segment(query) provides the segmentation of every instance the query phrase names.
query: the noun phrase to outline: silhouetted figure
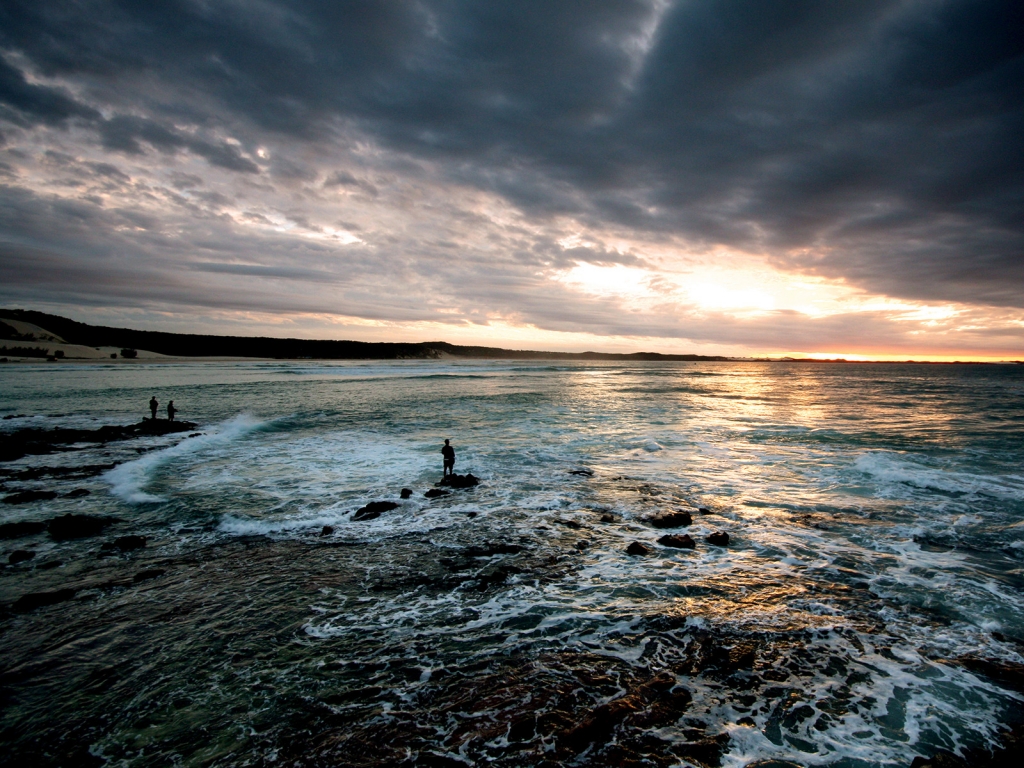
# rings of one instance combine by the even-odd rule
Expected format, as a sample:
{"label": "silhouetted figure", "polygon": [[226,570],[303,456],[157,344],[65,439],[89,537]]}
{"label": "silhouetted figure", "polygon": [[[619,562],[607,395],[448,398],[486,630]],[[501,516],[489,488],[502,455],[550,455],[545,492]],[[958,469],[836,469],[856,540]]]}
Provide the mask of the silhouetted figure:
{"label": "silhouetted figure", "polygon": [[149,406],[151,411],[153,421],[156,420],[156,416],[158,405],[158,401],[154,395],[149,402]]}
{"label": "silhouetted figure", "polygon": [[441,450],[443,457],[443,477],[446,477],[450,474],[454,474],[455,454],[454,448],[450,446],[449,440],[445,439],[444,443],[445,443]]}
{"label": "silhouetted figure", "polygon": [[174,407],[173,400],[168,402],[167,410],[168,420],[172,422],[174,421],[175,414],[178,410]]}

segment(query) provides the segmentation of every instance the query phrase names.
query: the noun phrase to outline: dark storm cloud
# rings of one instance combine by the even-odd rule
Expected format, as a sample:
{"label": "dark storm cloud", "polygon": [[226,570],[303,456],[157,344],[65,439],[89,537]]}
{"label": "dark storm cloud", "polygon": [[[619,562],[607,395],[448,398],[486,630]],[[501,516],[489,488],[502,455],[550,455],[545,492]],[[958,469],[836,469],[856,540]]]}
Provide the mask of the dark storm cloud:
{"label": "dark storm cloud", "polygon": [[[283,188],[322,179],[315,194],[357,194],[389,202],[395,193],[377,174],[457,183],[499,195],[537,222],[564,214],[592,227],[617,227],[659,237],[766,252],[780,267],[811,272],[895,297],[1024,307],[1024,4],[984,0],[818,2],[814,0],[724,0],[659,4],[637,0],[493,3],[451,1],[200,3],[184,0],[140,2],[9,2],[0,9],[0,118],[21,131],[38,124],[67,132],[80,125],[109,156],[107,183],[121,183],[118,159],[192,154],[214,167]],[[594,250],[573,252],[540,238],[515,242],[499,259],[509,265],[636,264],[636,256]],[[330,157],[342,135],[364,137],[385,151],[366,169],[317,168],[317,158]],[[503,276],[493,254],[484,268],[453,274],[447,288],[502,300]],[[90,227],[116,227],[113,213],[51,203],[42,226],[76,232],[80,216],[92,216]],[[433,248],[412,234],[414,245],[392,258],[422,258],[425,273],[452,248],[443,236]],[[231,202],[190,171],[174,176],[175,188]],[[553,310],[526,298],[514,294],[523,316],[560,324]],[[263,162],[256,153],[263,142],[302,148]],[[587,314],[576,301],[566,322],[582,328]],[[286,215],[304,229],[324,228],[298,211]],[[313,266],[282,264],[282,278]],[[269,217],[253,209],[250,220],[269,225]],[[102,230],[87,239],[101,249]]]}

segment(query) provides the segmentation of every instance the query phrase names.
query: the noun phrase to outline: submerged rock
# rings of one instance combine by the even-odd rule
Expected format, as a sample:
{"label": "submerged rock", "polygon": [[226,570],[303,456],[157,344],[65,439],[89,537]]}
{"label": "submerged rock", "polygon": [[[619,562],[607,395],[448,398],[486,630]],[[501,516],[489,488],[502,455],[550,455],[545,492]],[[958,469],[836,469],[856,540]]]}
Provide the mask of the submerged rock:
{"label": "submerged rock", "polygon": [[450,492],[438,488],[434,488],[429,490],[424,494],[426,498],[436,498],[445,496],[450,495]]}
{"label": "submerged rock", "polygon": [[117,520],[113,518],[85,515],[66,514],[51,520],[49,524],[49,534],[54,540],[61,541],[92,536],[98,534],[106,527]]}
{"label": "submerged rock", "polygon": [[627,554],[638,556],[646,555],[650,553],[651,550],[643,544],[639,542],[632,542],[626,549]]}
{"label": "submerged rock", "polygon": [[692,522],[692,518],[689,512],[681,511],[667,513],[648,518],[647,522],[656,528],[669,528],[689,526]]}
{"label": "submerged rock", "polygon": [[111,542],[104,543],[101,548],[103,551],[119,550],[123,552],[143,548],[146,546],[146,537],[138,535],[129,535],[120,537]]}
{"label": "submerged rock", "polygon": [[24,521],[20,522],[7,523],[0,525],[0,540],[19,538],[40,533],[46,530],[47,526],[46,522],[37,522]]}
{"label": "submerged rock", "polygon": [[166,573],[166,569],[147,569],[138,572],[134,575],[133,580],[136,583],[156,578]]}
{"label": "submerged rock", "polygon": [[24,595],[15,602],[12,607],[15,612],[26,612],[41,607],[57,604],[72,599],[75,595],[77,590],[73,588],[66,588],[57,590],[45,592],[28,593]]}
{"label": "submerged rock", "polygon": [[402,488],[400,492],[400,499],[407,499],[411,497],[413,493],[412,489],[406,488]]}
{"label": "submerged rock", "polygon": [[658,543],[665,547],[695,549],[695,540],[687,534],[682,535],[666,535],[659,538]]}
{"label": "submerged rock", "polygon": [[13,565],[33,559],[36,555],[35,552],[27,550],[16,550],[11,553],[8,559],[9,564]]}
{"label": "submerged rock", "polygon": [[728,533],[722,532],[712,532],[707,538],[708,543],[719,546],[728,546],[730,539]]}
{"label": "submerged rock", "polygon": [[372,502],[357,510],[352,517],[353,521],[371,520],[379,517],[381,513],[396,509],[399,505],[395,502],[383,501]]}
{"label": "submerged rock", "polygon": [[320,536],[325,537],[333,534],[335,530],[333,526],[328,525],[324,525],[320,533]]}
{"label": "submerged rock", "polygon": [[577,469],[569,470],[569,474],[578,476],[591,477],[594,475],[594,471],[587,468],[579,468]]}
{"label": "submerged rock", "polygon": [[57,492],[51,491],[29,490],[7,495],[2,500],[4,504],[21,504],[30,503],[36,501],[52,500],[58,496]]}
{"label": "submerged rock", "polygon": [[91,495],[91,491],[87,489],[83,488],[77,488],[66,494],[65,494],[64,498],[78,498],[86,496]]}

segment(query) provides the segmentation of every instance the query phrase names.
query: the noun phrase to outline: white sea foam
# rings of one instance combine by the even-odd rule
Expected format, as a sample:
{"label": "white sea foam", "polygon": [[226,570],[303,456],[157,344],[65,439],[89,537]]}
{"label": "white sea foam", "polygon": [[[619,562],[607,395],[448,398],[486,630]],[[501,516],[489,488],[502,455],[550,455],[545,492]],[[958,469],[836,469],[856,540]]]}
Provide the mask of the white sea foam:
{"label": "white sea foam", "polygon": [[219,425],[212,430],[193,438],[186,438],[167,448],[153,451],[137,459],[117,466],[104,474],[103,479],[110,484],[112,494],[130,503],[160,503],[167,499],[143,490],[151,481],[155,471],[171,463],[229,443],[250,433],[266,423],[243,413]]}
{"label": "white sea foam", "polygon": [[930,467],[893,453],[869,452],[858,457],[854,463],[854,469],[880,482],[884,491],[892,490],[894,486],[907,486],[927,490],[934,490],[955,494],[970,494],[1024,501],[1024,478],[1014,475],[1000,477],[973,474],[966,472]]}

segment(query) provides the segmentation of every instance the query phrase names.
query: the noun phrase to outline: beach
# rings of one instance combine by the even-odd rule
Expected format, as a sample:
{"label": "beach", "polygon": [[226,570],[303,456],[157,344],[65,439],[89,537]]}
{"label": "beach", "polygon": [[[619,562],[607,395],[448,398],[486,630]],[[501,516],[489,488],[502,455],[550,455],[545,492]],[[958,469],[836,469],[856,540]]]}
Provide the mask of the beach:
{"label": "beach", "polygon": [[[701,765],[905,766],[943,750],[966,757],[999,750],[1021,720],[1024,529],[1024,373],[1019,366],[799,365],[751,363],[538,363],[445,361],[26,364],[0,369],[5,440],[25,430],[97,430],[141,423],[150,396],[174,401],[188,427],[56,444],[0,463],[4,494],[47,493],[53,497],[0,505],[6,535],[0,587],[4,764],[82,765]],[[475,488],[439,488],[443,439],[456,448],[455,471],[481,478]],[[64,536],[68,515],[100,521],[85,535]],[[355,512],[381,500],[394,506],[367,520]],[[690,521],[658,528],[657,516],[685,511]],[[693,548],[666,545],[663,537],[687,535]]]}

